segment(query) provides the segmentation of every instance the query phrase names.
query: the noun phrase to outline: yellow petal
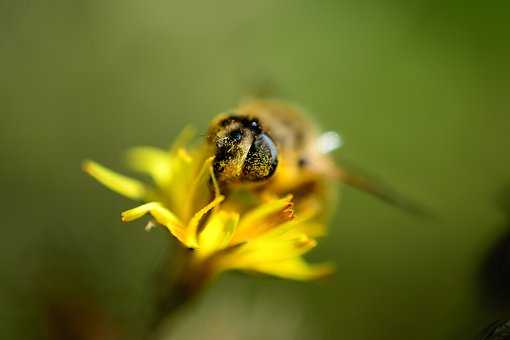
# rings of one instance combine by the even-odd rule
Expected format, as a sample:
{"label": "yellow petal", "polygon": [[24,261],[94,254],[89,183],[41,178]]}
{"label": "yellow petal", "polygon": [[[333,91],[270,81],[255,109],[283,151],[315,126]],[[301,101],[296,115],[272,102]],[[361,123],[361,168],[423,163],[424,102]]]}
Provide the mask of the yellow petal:
{"label": "yellow petal", "polygon": [[316,241],[307,237],[304,234],[299,237],[292,239],[262,239],[246,243],[234,251],[225,256],[221,259],[222,265],[230,268],[247,269],[257,264],[282,261],[299,256],[307,252],[316,246]]}
{"label": "yellow petal", "polygon": [[197,250],[197,255],[202,258],[208,256],[214,252],[223,249],[228,245],[238,223],[239,219],[239,214],[236,212],[229,212],[221,210],[222,211],[215,212],[208,221],[203,230],[199,235],[198,242],[199,247]]}
{"label": "yellow petal", "polygon": [[326,234],[326,226],[323,222],[319,222],[316,218],[318,210],[312,206],[307,206],[302,208],[297,215],[291,220],[285,223],[283,223],[271,229],[268,233],[263,236],[268,237],[291,238],[299,237],[297,235],[303,234],[313,238],[323,236]]}
{"label": "yellow petal", "polygon": [[322,223],[314,222],[302,222],[296,224],[295,229],[297,232],[301,232],[312,238],[321,237],[325,235],[326,235],[326,225]]}
{"label": "yellow petal", "polygon": [[270,201],[261,205],[245,214],[240,221],[238,229],[231,243],[240,243],[252,239],[277,226],[287,221],[291,220],[294,216],[292,206],[292,195],[289,195],[284,198]]}
{"label": "yellow petal", "polygon": [[251,225],[261,220],[270,216],[275,213],[286,209],[291,208],[292,195],[288,195],[281,199],[274,200],[267,203],[261,205],[249,212],[245,214],[240,222],[240,227],[246,227]]}
{"label": "yellow petal", "polygon": [[174,198],[173,203],[175,205],[180,217],[185,221],[189,221],[195,212],[209,202],[211,197],[209,182],[211,178],[213,156],[205,160],[199,153],[190,158],[194,161],[186,164],[183,158],[178,164],[178,169],[175,174],[175,182],[173,180],[169,189],[171,198]]}
{"label": "yellow petal", "polygon": [[134,170],[146,173],[150,175],[159,187],[163,187],[167,185],[172,175],[171,158],[169,152],[164,150],[152,147],[139,147],[131,149],[128,153],[128,163]]}
{"label": "yellow petal", "polygon": [[294,258],[279,262],[262,263],[254,265],[249,269],[251,270],[283,278],[298,280],[309,280],[318,279],[331,274],[335,271],[331,264],[316,264],[312,265],[308,263],[301,257]]}
{"label": "yellow petal", "polygon": [[140,218],[147,214],[151,214],[157,222],[167,227],[171,233],[180,241],[184,243],[185,230],[184,227],[177,217],[170,211],[164,207],[161,203],[157,202],[150,202],[124,212],[121,215],[123,222],[127,222],[135,220]]}
{"label": "yellow petal", "polygon": [[192,140],[196,133],[195,129],[190,126],[188,126],[183,129],[175,139],[171,146],[170,151],[172,153],[176,152],[177,150],[182,149]]}
{"label": "yellow petal", "polygon": [[108,188],[122,195],[135,200],[143,200],[149,193],[147,187],[142,183],[136,180],[119,174],[102,166],[96,162],[90,161],[85,161],[82,166],[83,170]]}
{"label": "yellow petal", "polygon": [[185,243],[188,247],[193,248],[198,248],[197,234],[198,226],[202,218],[212,209],[220,204],[224,200],[224,196],[220,195],[211,202],[194,214],[186,228],[186,232]]}
{"label": "yellow petal", "polygon": [[268,240],[272,239],[277,241],[280,240],[290,240],[298,238],[304,235],[307,237],[312,238],[324,236],[326,232],[326,227],[324,223],[318,222],[314,219],[315,214],[310,214],[305,211],[299,213],[296,217],[284,222],[280,222],[268,229],[265,233],[258,235],[260,241]]}
{"label": "yellow petal", "polygon": [[303,235],[307,237],[313,238],[318,237],[325,235],[326,231],[325,224],[319,222],[305,221],[296,218],[292,220],[285,223],[279,225],[273,228],[260,237],[263,240],[268,240],[272,239],[277,240],[288,240],[297,238]]}
{"label": "yellow petal", "polygon": [[[193,157],[184,149],[178,149],[169,153],[170,162],[171,164],[170,175],[167,183],[161,183],[162,187],[158,188],[165,194],[165,200],[175,213],[184,221],[188,221],[190,217],[190,212],[188,208],[190,189],[198,171],[197,169],[199,160]],[[207,200],[208,196],[204,199]]]}
{"label": "yellow petal", "polygon": [[183,161],[187,163],[188,163],[192,162],[193,158],[192,157],[187,150],[183,148],[179,148],[176,153],[177,153],[177,157]]}
{"label": "yellow petal", "polygon": [[208,157],[210,158],[206,159],[194,181],[192,187],[188,189],[191,190],[191,194],[189,204],[191,209],[202,201],[204,196],[208,198],[209,188],[209,181],[211,178],[212,171],[212,167],[213,157]]}

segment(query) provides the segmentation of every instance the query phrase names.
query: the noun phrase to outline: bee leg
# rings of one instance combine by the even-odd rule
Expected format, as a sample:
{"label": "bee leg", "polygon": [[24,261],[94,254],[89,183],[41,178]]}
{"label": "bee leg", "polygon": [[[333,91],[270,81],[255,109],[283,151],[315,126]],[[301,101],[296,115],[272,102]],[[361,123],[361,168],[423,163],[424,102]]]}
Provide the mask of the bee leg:
{"label": "bee leg", "polygon": [[346,171],[344,168],[337,167],[335,177],[343,183],[369,194],[387,203],[412,214],[424,217],[433,217],[432,213],[422,206],[409,198],[402,195],[380,181],[365,175],[358,175],[354,173]]}

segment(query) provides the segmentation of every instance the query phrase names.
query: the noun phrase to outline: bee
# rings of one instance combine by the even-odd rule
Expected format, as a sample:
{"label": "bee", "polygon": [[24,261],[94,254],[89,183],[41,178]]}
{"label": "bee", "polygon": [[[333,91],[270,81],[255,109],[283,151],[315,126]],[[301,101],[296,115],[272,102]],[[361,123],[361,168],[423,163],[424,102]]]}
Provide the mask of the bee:
{"label": "bee", "polygon": [[252,100],[242,104],[231,112],[220,115],[213,120],[208,133],[208,143],[213,147],[214,161],[213,166],[216,178],[223,187],[247,187],[256,191],[262,191],[276,195],[291,193],[295,194],[306,189],[311,192],[317,189],[326,178],[334,177],[336,172],[334,164],[328,155],[322,152],[317,146],[319,135],[314,125],[307,119],[302,111],[296,107],[280,101],[272,100]]}
{"label": "bee", "polygon": [[276,100],[260,100],[256,99],[243,102],[230,112],[218,115],[210,125],[206,139],[214,158],[213,167],[215,175],[223,191],[239,188],[246,188],[250,191],[266,197],[273,197],[291,193],[297,202],[315,198],[320,203],[329,200],[334,195],[331,189],[331,182],[340,181],[376,196],[381,199],[409,211],[421,213],[421,209],[410,201],[402,198],[393,191],[367,176],[355,174],[335,164],[330,152],[341,146],[342,142],[340,136],[333,132],[320,133],[318,129],[300,108],[285,102]]}

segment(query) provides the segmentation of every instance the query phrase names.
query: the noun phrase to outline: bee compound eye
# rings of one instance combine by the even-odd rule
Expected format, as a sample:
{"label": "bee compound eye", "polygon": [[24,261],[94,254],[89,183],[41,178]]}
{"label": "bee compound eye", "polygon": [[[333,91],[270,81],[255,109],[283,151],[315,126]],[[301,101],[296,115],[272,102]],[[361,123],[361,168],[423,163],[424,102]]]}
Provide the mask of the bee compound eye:
{"label": "bee compound eye", "polygon": [[242,132],[239,130],[234,130],[229,133],[229,137],[236,142],[240,142],[242,139]]}
{"label": "bee compound eye", "polygon": [[267,134],[263,133],[257,136],[251,147],[245,160],[243,168],[243,177],[249,181],[259,181],[264,180],[272,176],[276,169],[278,163],[276,146],[271,138]]}

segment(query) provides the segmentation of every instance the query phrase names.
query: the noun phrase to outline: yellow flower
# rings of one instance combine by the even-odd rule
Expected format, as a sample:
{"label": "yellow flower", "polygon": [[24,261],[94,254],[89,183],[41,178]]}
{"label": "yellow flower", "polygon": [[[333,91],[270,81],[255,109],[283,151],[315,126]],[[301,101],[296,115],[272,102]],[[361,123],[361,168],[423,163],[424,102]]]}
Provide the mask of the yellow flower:
{"label": "yellow flower", "polygon": [[254,207],[246,206],[239,202],[229,201],[221,194],[212,169],[212,157],[207,157],[207,151],[202,147],[187,149],[178,143],[168,151],[150,147],[142,147],[131,150],[127,156],[132,169],[149,174],[153,178],[154,186],[147,185],[139,181],[116,173],[92,161],[86,161],[83,166],[86,172],[104,185],[122,195],[146,203],[122,213],[122,221],[127,222],[138,219],[147,214],[151,215],[156,222],[168,228],[170,232],[183,246],[192,249],[192,262],[195,268],[204,268],[211,275],[232,269],[258,272],[291,279],[306,280],[321,277],[331,272],[332,268],[328,264],[310,265],[301,256],[316,246],[315,238],[324,235],[324,226],[313,221],[314,208],[294,216],[291,195],[261,203]]}

